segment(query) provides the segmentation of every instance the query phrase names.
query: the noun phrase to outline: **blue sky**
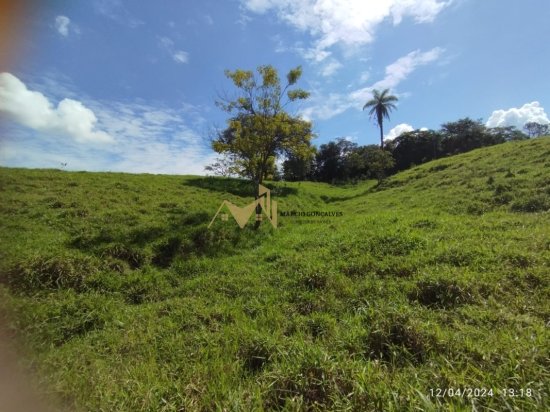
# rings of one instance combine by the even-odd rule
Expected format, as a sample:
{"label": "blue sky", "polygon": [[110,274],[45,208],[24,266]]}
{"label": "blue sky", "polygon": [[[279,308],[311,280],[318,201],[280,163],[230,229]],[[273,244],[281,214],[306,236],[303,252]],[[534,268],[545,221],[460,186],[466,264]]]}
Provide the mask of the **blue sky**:
{"label": "blue sky", "polygon": [[300,64],[304,73],[299,85],[312,93],[310,99],[290,109],[313,122],[317,145],[342,136],[361,144],[378,143],[378,128],[361,109],[373,88],[390,88],[399,98],[398,107],[385,127],[388,139],[413,128],[438,128],[443,123],[464,117],[481,118],[488,126],[507,125],[522,127],[526,121],[549,122],[545,109],[550,107],[549,51],[550,25],[550,3],[546,0],[304,0],[152,1],[93,0],[85,1],[29,1],[26,7],[1,6],[12,25],[3,24],[0,54],[0,164],[7,166],[60,168],[63,162],[65,169],[186,174],[204,174],[204,167],[216,158],[207,141],[214,127],[223,127],[227,116],[213,104],[219,93],[234,90],[223,74],[224,69],[253,69],[262,64],[272,64],[283,74]]}

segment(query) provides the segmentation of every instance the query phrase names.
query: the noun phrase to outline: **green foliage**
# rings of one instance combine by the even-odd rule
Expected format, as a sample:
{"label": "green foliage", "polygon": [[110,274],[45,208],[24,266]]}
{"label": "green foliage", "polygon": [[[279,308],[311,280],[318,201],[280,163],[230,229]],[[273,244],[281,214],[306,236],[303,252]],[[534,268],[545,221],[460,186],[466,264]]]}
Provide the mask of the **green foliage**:
{"label": "green foliage", "polygon": [[529,137],[538,137],[543,136],[548,134],[550,130],[550,125],[548,124],[542,124],[535,122],[529,122],[524,125],[524,129],[527,133]]}
{"label": "green foliage", "polygon": [[[234,221],[216,221],[209,231],[206,226],[224,198],[240,206],[249,203],[255,192],[252,184],[246,180],[208,177],[84,173],[0,168],[0,309],[10,314],[6,327],[20,337],[22,364],[30,365],[47,392],[59,398],[66,410],[122,411],[301,410],[401,411],[432,410],[487,410],[548,410],[548,266],[550,259],[549,168],[550,138],[510,142],[428,162],[390,177],[378,185],[374,180],[339,186],[310,182],[266,182],[281,211],[300,210],[342,211],[342,217],[304,220],[279,215],[278,229],[262,223],[260,230],[240,229]],[[429,388],[476,388],[493,388],[495,397],[431,397]],[[533,389],[532,397],[503,397],[495,391],[508,387]]]}
{"label": "green foliage", "polygon": [[311,123],[289,114],[284,110],[288,103],[309,98],[309,93],[301,89],[287,89],[298,81],[302,74],[301,67],[293,68],[287,75],[287,84],[282,87],[277,70],[270,65],[258,67],[259,80],[252,71],[237,70],[233,71],[226,70],[225,74],[239,91],[239,96],[232,100],[225,98],[216,103],[231,116],[227,122],[227,128],[219,132],[212,142],[212,149],[225,156],[207,169],[225,175],[237,174],[258,183],[275,175],[275,159],[279,156],[286,155],[306,160],[311,158],[313,153],[310,142],[313,137]]}
{"label": "green foliage", "polygon": [[370,108],[369,114],[371,118],[375,118],[380,129],[380,148],[384,147],[383,135],[384,137],[383,128],[383,122],[384,118],[389,119],[389,113],[396,108],[394,103],[399,99],[395,96],[391,95],[389,89],[386,89],[381,92],[376,89],[372,91],[373,95],[371,99],[364,104],[363,110]]}

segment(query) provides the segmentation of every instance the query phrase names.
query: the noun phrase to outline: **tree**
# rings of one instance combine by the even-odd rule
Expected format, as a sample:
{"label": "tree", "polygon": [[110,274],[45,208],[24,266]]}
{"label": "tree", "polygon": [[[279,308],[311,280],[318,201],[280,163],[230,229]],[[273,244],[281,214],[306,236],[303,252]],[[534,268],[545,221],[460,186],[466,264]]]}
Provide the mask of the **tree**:
{"label": "tree", "polygon": [[446,155],[452,155],[466,152],[478,148],[491,145],[492,137],[487,131],[487,129],[481,120],[473,120],[467,117],[454,122],[449,122],[442,125],[443,143],[443,150]]}
{"label": "tree", "polygon": [[234,170],[240,175],[251,179],[257,186],[272,172],[276,157],[284,154],[307,158],[312,156],[310,141],[313,137],[310,123],[296,116],[292,116],[285,111],[286,106],[292,102],[308,98],[309,93],[299,88],[291,89],[303,74],[300,66],[289,71],[286,77],[286,85],[282,87],[277,70],[268,64],[257,68],[259,78],[251,71],[238,69],[234,71],[225,70],[225,74],[238,90],[238,96],[232,99],[222,98],[215,103],[223,110],[230,114],[226,128],[218,132],[212,143],[213,150],[221,154],[230,154],[233,161]]}
{"label": "tree", "polygon": [[215,175],[226,177],[230,177],[238,174],[237,173],[235,167],[235,162],[234,158],[230,155],[224,155],[224,156],[217,158],[213,164],[205,166],[205,171],[211,172]]}
{"label": "tree", "polygon": [[539,137],[545,135],[549,133],[549,125],[547,124],[542,124],[535,122],[529,122],[524,125],[524,129],[527,133],[529,137]]}
{"label": "tree", "polygon": [[387,176],[395,165],[395,161],[391,153],[378,147],[375,145],[361,146],[357,149],[357,153],[363,158],[365,166],[363,177],[368,178],[376,178],[379,183]]}
{"label": "tree", "polygon": [[369,114],[371,118],[375,118],[380,129],[380,148],[383,148],[384,144],[383,139],[383,121],[386,117],[389,121],[389,113],[394,109],[396,109],[396,105],[392,103],[397,101],[399,99],[397,97],[389,94],[389,89],[384,89],[381,93],[375,89],[372,96],[371,100],[367,101],[363,107],[363,110],[370,108]]}
{"label": "tree", "polygon": [[514,126],[505,126],[503,127],[496,127],[488,129],[488,133],[493,136],[493,140],[492,144],[497,144],[510,141],[519,140],[524,140],[530,138],[526,134],[519,130]]}
{"label": "tree", "polygon": [[391,152],[395,161],[395,168],[397,171],[406,169],[414,165],[418,165],[437,158],[442,155],[442,135],[432,130],[416,130],[403,133],[386,145],[386,149]]}
{"label": "tree", "polygon": [[348,161],[349,157],[357,147],[358,145],[344,138],[339,138],[335,141],[330,141],[329,143],[321,145],[316,155],[315,162],[315,174],[318,180],[326,182],[330,182],[343,181],[348,179],[350,170]]}
{"label": "tree", "polygon": [[[314,158],[305,159],[294,155],[289,155],[283,163],[283,169],[282,176],[284,180],[289,181],[302,181],[310,179],[312,175],[314,167]],[[312,149],[316,152],[315,148]]]}

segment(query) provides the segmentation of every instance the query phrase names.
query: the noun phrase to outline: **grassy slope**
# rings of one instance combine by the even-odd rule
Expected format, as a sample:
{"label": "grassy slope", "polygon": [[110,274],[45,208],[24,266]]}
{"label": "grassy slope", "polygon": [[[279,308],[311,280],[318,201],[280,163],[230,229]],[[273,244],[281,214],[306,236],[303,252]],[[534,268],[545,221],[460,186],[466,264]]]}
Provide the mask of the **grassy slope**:
{"label": "grassy slope", "polygon": [[[271,185],[280,210],[341,210],[345,216],[309,223],[282,216],[277,231],[264,224],[259,232],[218,221],[211,231],[205,228],[223,198],[242,205],[250,201],[249,187],[242,181],[207,178],[0,169],[0,272],[5,283],[0,286],[0,304],[13,313],[11,325],[27,345],[28,356],[52,390],[68,404],[86,410],[298,410],[435,410],[444,404],[452,409],[541,410],[548,408],[549,371],[548,348],[550,235],[550,138],[510,143],[432,162],[398,174],[377,188],[371,181],[345,188],[313,183],[279,183]],[[430,388],[466,388],[494,388],[493,398],[430,397]],[[501,388],[532,388],[532,397],[503,398]]]}

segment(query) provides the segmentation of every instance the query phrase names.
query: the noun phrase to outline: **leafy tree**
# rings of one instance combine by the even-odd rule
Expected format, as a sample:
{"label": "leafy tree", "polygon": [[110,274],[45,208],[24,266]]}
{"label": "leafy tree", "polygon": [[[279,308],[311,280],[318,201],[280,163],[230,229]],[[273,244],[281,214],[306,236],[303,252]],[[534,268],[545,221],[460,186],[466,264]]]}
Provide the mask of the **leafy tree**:
{"label": "leafy tree", "polygon": [[380,181],[387,176],[394,166],[394,161],[391,153],[375,145],[364,146],[360,146],[344,138],[340,138],[335,141],[331,141],[326,144],[321,145],[316,156],[315,169],[315,175],[318,180],[332,183],[348,181],[348,180],[376,178]]}
{"label": "leafy tree", "polygon": [[373,95],[371,99],[364,104],[363,110],[370,108],[369,114],[371,118],[375,118],[380,129],[380,148],[383,148],[384,144],[383,139],[383,121],[386,117],[389,121],[389,114],[393,109],[397,109],[394,103],[399,99],[397,97],[389,94],[389,89],[385,89],[380,93],[377,89],[373,90]]}
{"label": "leafy tree", "polygon": [[395,160],[390,152],[382,149],[375,145],[369,145],[358,148],[357,152],[361,155],[364,160],[365,166],[365,172],[364,176],[367,178],[376,178],[380,183],[391,171],[395,164]]}
{"label": "leafy tree", "polygon": [[228,177],[237,175],[237,172],[235,168],[235,159],[230,155],[226,155],[217,158],[213,164],[205,166],[205,170],[213,173],[219,176]]}
{"label": "leafy tree", "polygon": [[385,148],[391,152],[395,161],[395,170],[403,170],[408,168],[413,165],[417,165],[437,158],[442,156],[442,134],[432,130],[415,130],[410,132],[405,132],[387,144]]}
{"label": "leafy tree", "polygon": [[508,126],[504,127],[498,127],[490,128],[486,131],[493,137],[491,144],[497,144],[509,141],[520,140],[528,139],[529,138],[526,134],[519,130],[514,126]]}
{"label": "leafy tree", "polygon": [[349,167],[348,158],[358,145],[344,138],[339,138],[335,141],[330,141],[329,143],[321,145],[317,153],[315,160],[315,174],[318,180],[329,182],[343,181],[349,179]]}
{"label": "leafy tree", "polygon": [[225,75],[231,80],[238,91],[238,96],[232,99],[222,98],[215,103],[230,115],[225,129],[219,132],[212,142],[212,147],[217,153],[229,155],[233,169],[236,173],[253,181],[256,186],[274,172],[276,157],[284,154],[308,159],[313,155],[310,142],[313,137],[311,123],[289,114],[285,109],[288,104],[295,101],[305,99],[309,96],[308,92],[299,88],[291,89],[303,74],[300,66],[289,71],[286,77],[286,85],[282,86],[277,70],[273,66],[265,65],[257,68],[258,76],[252,71],[245,70],[225,71]]}
{"label": "leafy tree", "polygon": [[529,137],[539,137],[545,135],[549,133],[549,128],[550,126],[547,124],[542,124],[535,122],[529,122],[524,125],[524,129],[527,133]]}
{"label": "leafy tree", "polygon": [[454,122],[449,122],[442,125],[443,141],[443,150],[445,154],[452,155],[469,151],[481,147],[490,145],[490,137],[485,126],[480,119],[478,120],[473,120],[467,117]]}
{"label": "leafy tree", "polygon": [[314,170],[314,158],[304,158],[291,154],[287,158],[283,163],[283,171],[282,175],[284,180],[291,181],[302,181],[310,179]]}

